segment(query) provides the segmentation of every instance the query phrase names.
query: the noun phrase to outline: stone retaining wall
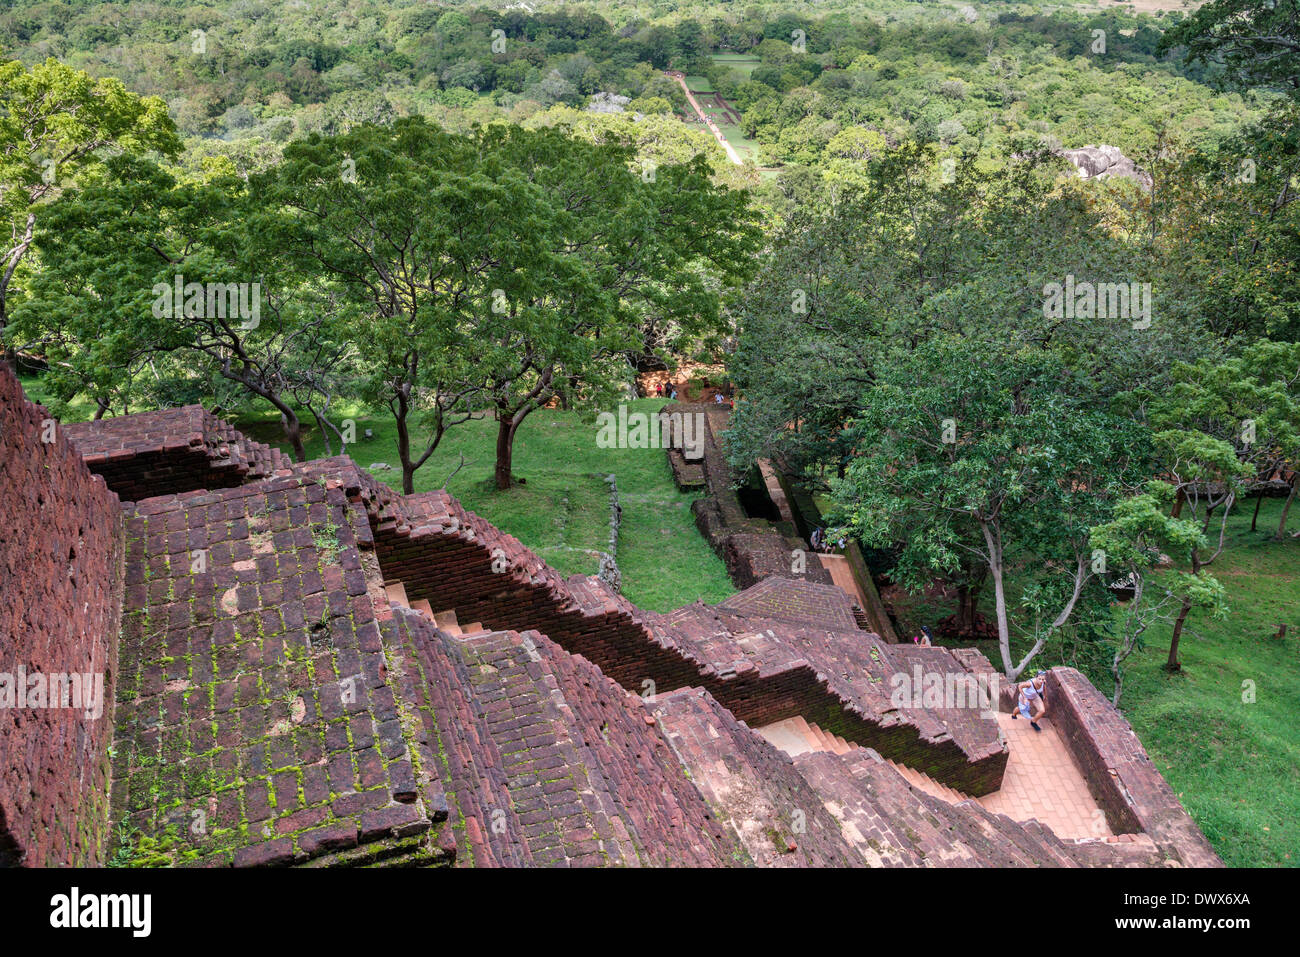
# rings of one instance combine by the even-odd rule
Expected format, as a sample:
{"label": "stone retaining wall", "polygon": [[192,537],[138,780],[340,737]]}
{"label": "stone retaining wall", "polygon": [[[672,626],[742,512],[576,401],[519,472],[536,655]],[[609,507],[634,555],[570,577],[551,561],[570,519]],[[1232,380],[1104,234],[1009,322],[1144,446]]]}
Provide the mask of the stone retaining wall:
{"label": "stone retaining wall", "polygon": [[1171,850],[1186,867],[1223,866],[1220,860],[1146,753],[1130,724],[1082,674],[1071,667],[1056,667],[1048,672],[1047,693],[1051,720],[1064,739],[1094,798],[1105,812],[1109,826],[1116,833],[1146,833],[1165,849]]}
{"label": "stone retaining wall", "polygon": [[[117,636],[122,598],[125,521],[116,496],[88,471],[65,434],[45,409],[27,402],[17,379],[0,363],[0,643],[0,853],[0,864],[37,866],[101,864],[100,848],[107,829],[108,745],[112,732]],[[49,697],[33,707],[37,688],[62,698],[62,686],[50,679],[73,674],[90,677],[87,690],[101,692],[98,702],[76,701],[84,707],[50,707]],[[73,704],[70,686],[64,704]]]}

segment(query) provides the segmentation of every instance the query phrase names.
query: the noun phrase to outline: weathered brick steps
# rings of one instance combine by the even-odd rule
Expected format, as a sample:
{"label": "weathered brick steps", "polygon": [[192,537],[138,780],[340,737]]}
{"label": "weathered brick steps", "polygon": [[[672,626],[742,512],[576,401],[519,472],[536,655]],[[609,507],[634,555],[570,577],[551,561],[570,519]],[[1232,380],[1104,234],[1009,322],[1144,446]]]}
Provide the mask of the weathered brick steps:
{"label": "weathered brick steps", "polygon": [[[371,535],[365,512],[348,503],[341,489],[297,477],[283,477],[229,489],[147,499],[128,509],[126,599],[113,765],[112,820],[130,826],[150,863],[268,866],[298,864],[374,843],[429,843],[437,822],[446,817],[446,801],[437,780],[416,780],[416,768],[432,759],[421,755],[389,677],[374,599],[383,592],[374,557],[355,547]],[[386,858],[379,847],[352,856]],[[192,829],[198,814],[204,827]]]}
{"label": "weathered brick steps", "polygon": [[[998,788],[1009,755],[994,719],[975,708],[896,708],[891,699],[893,677],[900,673],[911,676],[915,665],[924,671],[968,677],[966,663],[944,649],[889,645],[873,634],[802,627],[769,619],[741,618],[729,614],[725,604],[718,606],[693,605],[662,616],[652,616],[653,632],[669,634],[707,660],[734,658],[732,672],[763,677],[749,683],[761,696],[749,702],[740,697],[747,690],[739,685],[705,686],[749,725],[756,728],[800,715],[826,731],[923,771],[953,788],[978,796]],[[807,657],[795,660],[791,649],[796,649]]]}
{"label": "weathered brick steps", "polygon": [[[971,801],[950,808],[944,844],[944,814],[882,762],[860,763],[858,748],[825,770],[817,789],[770,764],[784,760],[701,688],[715,714],[694,746],[702,755],[726,733],[743,739],[712,755],[732,773],[696,790],[636,698],[618,689],[593,665],[535,632],[483,634],[462,642],[443,631],[413,637],[388,603],[379,562],[385,534],[392,546],[450,538],[470,563],[503,558],[497,570],[476,567],[467,584],[491,583],[480,599],[516,598],[521,617],[533,617],[533,602],[613,661],[626,651],[661,658],[756,715],[793,706],[812,717],[828,695],[844,720],[879,735],[882,710],[872,691],[849,680],[863,664],[852,643],[878,652],[873,635],[816,628],[789,629],[749,608],[737,618],[759,628],[768,620],[792,647],[808,647],[817,667],[742,627],[693,636],[673,632],[591,579],[564,580],[520,545],[438,493],[404,502],[342,458],[289,468],[282,456],[243,448],[235,430],[204,414],[197,443],[168,453],[198,461],[197,445],[212,449],[206,476],[198,473],[176,485],[237,477],[245,486],[148,498],[127,508],[126,613],[118,664],[105,666],[108,682],[118,681],[112,783],[97,792],[112,804],[111,823],[135,828],[137,863],[331,866],[436,864],[470,856],[448,817],[461,821],[460,794],[443,792],[444,749],[432,695],[418,696],[434,646],[465,664],[470,701],[483,719],[478,755],[497,742],[508,808],[521,787],[519,828],[535,825],[536,863],[748,863],[752,856],[699,794],[710,787],[728,821],[744,820],[745,802],[723,799],[727,782],[779,809],[780,791],[763,791],[759,774],[812,793],[808,817],[823,821],[816,839],[750,841],[759,855],[816,853],[855,855],[848,841],[837,845],[828,825],[851,809],[868,830],[877,817],[901,829],[922,862],[960,862],[994,832],[1013,860],[1086,864],[1219,863],[1122,721],[1086,681],[1052,673],[1059,721],[1074,722],[1076,758],[1096,789],[1155,835],[1055,844],[1045,827],[974,815]],[[888,719],[909,734],[921,767],[947,747],[971,758],[941,711],[895,715]],[[79,808],[66,824],[109,855],[116,844],[97,840],[109,815]],[[59,828],[58,789],[34,791],[39,813]],[[530,793],[528,775],[554,756],[564,773]],[[15,863],[16,845],[0,804],[0,863]],[[992,670],[982,655],[951,652],[947,658],[968,671]],[[79,579],[99,549],[78,541],[72,572]],[[35,489],[39,509],[49,478],[37,472],[16,497]],[[884,772],[864,806],[859,784]],[[138,448],[115,449],[129,457],[159,446],[157,435]],[[38,460],[42,450],[27,456],[7,455],[0,464]],[[201,810],[208,830],[188,831]],[[102,490],[80,462],[72,470]],[[808,768],[833,755],[803,755]],[[503,701],[504,718],[494,724],[492,706]],[[820,723],[835,734],[833,707]],[[634,673],[625,687],[648,691]],[[0,528],[0,560],[10,541]],[[483,841],[483,862],[498,849]]]}
{"label": "weathered brick steps", "polygon": [[740,836],[754,862],[766,866],[1143,866],[1161,863],[1153,843],[1142,835],[1128,841],[1063,842],[1036,821],[1021,823],[988,812],[971,799],[955,806],[911,785],[894,766],[872,750],[855,747],[804,752],[792,758],[736,719],[702,688],[680,690],[647,703],[691,778],[717,812]]}
{"label": "weathered brick steps", "polygon": [[138,501],[148,498],[194,491],[234,487],[288,470],[293,463],[280,450],[250,440],[224,421],[206,412],[201,406],[194,405],[83,423],[70,423],[64,427],[89,469],[100,476],[123,501]]}
{"label": "weathered brick steps", "polygon": [[[576,580],[566,581],[517,541],[461,507],[455,500],[441,491],[399,498],[342,457],[309,464],[311,470],[347,472],[348,493],[365,505],[374,524],[375,547],[385,577],[402,581],[410,598],[428,600],[433,608],[454,608],[462,620],[477,620],[496,630],[539,630],[570,652],[591,660],[624,688],[639,693],[650,687],[661,691],[701,684],[740,719],[757,726],[801,714],[829,731],[917,767],[951,787],[977,796],[996,788],[1008,757],[994,727],[987,739],[963,747],[942,723],[922,712],[893,710],[884,696],[869,708],[835,691],[832,676],[786,649],[781,660],[762,669],[747,661],[740,647],[711,659],[681,629],[677,618],[664,627],[659,616],[645,615],[626,602]],[[857,631],[863,642],[872,637]]]}
{"label": "weathered brick steps", "polygon": [[646,704],[690,777],[723,822],[735,831],[752,861],[759,866],[855,866],[861,863],[854,849],[844,840],[839,824],[822,805],[822,801],[785,755],[738,721],[703,688],[688,688],[661,695]]}
{"label": "weathered brick steps", "polygon": [[496,632],[461,639],[441,631],[419,615],[395,607],[394,624],[420,678],[408,690],[417,698],[429,740],[439,753],[446,789],[453,801],[452,826],[459,861],[479,866],[722,865],[732,861],[737,842],[715,819],[641,709],[639,699],[627,694],[583,658],[570,655],[539,633]]}
{"label": "weathered brick steps", "polygon": [[697,491],[706,488],[703,466],[699,461],[688,461],[680,450],[669,448],[667,452],[669,464],[673,475],[674,483],[679,490],[685,492]]}
{"label": "weathered brick steps", "polygon": [[1091,846],[1081,850],[1081,842],[1063,842],[1039,822],[1018,823],[1004,816],[991,814],[972,800],[953,805],[910,785],[876,751],[858,748],[842,756],[827,752],[808,752],[793,759],[795,768],[809,781],[827,808],[839,819],[849,840],[872,866],[984,866],[1007,867],[1046,866],[1154,866],[1162,861],[1152,842],[1088,842]]}

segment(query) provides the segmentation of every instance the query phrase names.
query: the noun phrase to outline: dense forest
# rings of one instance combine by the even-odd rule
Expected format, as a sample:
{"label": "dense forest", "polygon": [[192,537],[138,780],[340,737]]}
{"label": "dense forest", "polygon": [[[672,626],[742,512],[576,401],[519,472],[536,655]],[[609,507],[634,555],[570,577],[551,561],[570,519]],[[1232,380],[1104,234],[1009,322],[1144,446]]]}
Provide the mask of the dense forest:
{"label": "dense forest", "polygon": [[[1214,142],[1259,113],[1256,97],[1238,92],[1217,95],[1206,84],[1217,68],[1157,51],[1164,29],[1185,16],[1177,11],[1154,18],[1123,11],[1041,13],[1025,5],[894,5],[888,15],[869,16],[859,7],[837,12],[782,12],[779,5],[704,5],[642,15],[637,8],[565,6],[550,10],[397,2],[229,3],[195,6],[178,2],[20,3],[0,15],[0,49],[29,64],[50,55],[93,75],[120,77],[135,93],[162,96],[193,157],[222,152],[249,169],[273,162],[288,139],[311,132],[338,133],[357,123],[419,114],[455,130],[495,119],[544,122],[554,106],[582,108],[600,91],[632,98],[628,109],[644,113],[687,112],[683,92],[662,70],[704,77],[740,109],[745,134],[762,144],[762,163],[832,166],[860,160],[863,152],[909,138],[995,161],[1026,132],[1070,146],[1103,141],[1131,153],[1152,149],[1162,130],[1197,144]],[[742,69],[714,57],[730,52],[753,57]]]}

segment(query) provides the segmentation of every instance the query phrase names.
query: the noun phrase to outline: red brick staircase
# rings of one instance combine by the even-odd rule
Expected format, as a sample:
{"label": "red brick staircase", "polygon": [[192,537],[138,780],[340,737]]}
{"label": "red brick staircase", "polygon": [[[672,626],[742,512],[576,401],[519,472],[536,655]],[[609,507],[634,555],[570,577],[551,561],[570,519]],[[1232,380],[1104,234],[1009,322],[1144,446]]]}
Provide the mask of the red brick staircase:
{"label": "red brick staircase", "polygon": [[[814,723],[806,721],[801,715],[754,729],[769,742],[792,757],[811,752],[828,752],[838,755],[846,755],[858,745],[825,731]],[[930,795],[954,804],[974,798],[937,781],[925,773],[886,758],[884,762],[898,772],[908,783]]]}
{"label": "red brick staircase", "polygon": [[399,581],[384,582],[384,588],[392,605],[398,607],[408,608],[419,613],[434,624],[440,630],[454,637],[470,637],[491,633],[479,621],[463,626],[459,624],[455,608],[434,612],[429,601],[422,599],[410,601],[406,593],[404,584]]}

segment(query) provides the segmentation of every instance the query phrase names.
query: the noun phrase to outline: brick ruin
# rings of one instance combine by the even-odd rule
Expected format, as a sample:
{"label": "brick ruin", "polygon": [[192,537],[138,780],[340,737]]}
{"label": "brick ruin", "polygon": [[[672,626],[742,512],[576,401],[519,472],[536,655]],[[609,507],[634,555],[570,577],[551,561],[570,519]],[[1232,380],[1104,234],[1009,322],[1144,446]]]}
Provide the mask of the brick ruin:
{"label": "brick ruin", "polygon": [[210,866],[589,865],[711,866],[1216,865],[1216,857],[1120,717],[1077,671],[1054,669],[1055,741],[1083,784],[1081,800],[1101,823],[1084,833],[989,808],[1007,795],[1020,756],[990,700],[977,707],[891,700],[891,681],[900,674],[988,677],[994,669],[977,651],[893,644],[864,629],[859,607],[829,580],[793,578],[749,562],[756,580],[724,602],[656,614],[636,608],[595,577],[562,577],[521,544],[440,492],[400,496],[342,456],[297,465],[194,406],[63,427],[25,399],[15,378],[0,371],[0,498],[13,513],[0,535],[0,673],[103,673],[106,705],[98,717],[70,708],[0,707],[0,862],[33,866],[113,863]]}

